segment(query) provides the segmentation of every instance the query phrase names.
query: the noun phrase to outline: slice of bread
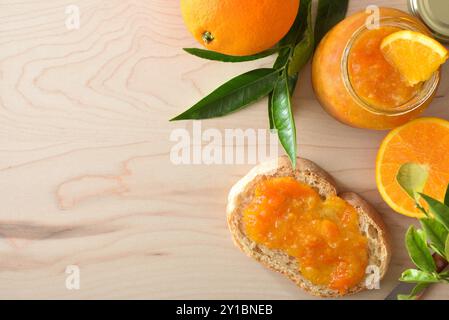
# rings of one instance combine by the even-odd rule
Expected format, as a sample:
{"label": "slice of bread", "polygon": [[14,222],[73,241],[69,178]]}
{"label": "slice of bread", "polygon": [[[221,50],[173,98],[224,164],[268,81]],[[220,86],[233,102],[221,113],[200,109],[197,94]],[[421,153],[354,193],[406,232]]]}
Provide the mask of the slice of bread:
{"label": "slice of bread", "polygon": [[[272,250],[262,245],[257,244],[247,237],[242,222],[243,211],[251,201],[256,187],[259,182],[267,178],[288,176],[293,177],[299,181],[307,184],[317,190],[320,196],[324,199],[330,196],[338,195],[337,187],[331,176],[311,161],[304,159],[298,158],[297,169],[293,170],[290,161],[286,156],[261,164],[253,169],[232,188],[228,197],[227,216],[228,225],[236,245],[245,253],[270,269],[282,273],[301,288],[313,295],[321,297],[337,297],[342,296],[339,292],[323,286],[315,285],[303,277],[300,272],[297,259],[279,250]],[[390,259],[390,247],[386,227],[377,211],[363,199],[355,193],[346,193],[338,196],[345,200],[356,209],[359,215],[359,224],[362,234],[368,238],[369,256],[368,266],[376,266],[381,280],[386,273]],[[366,279],[350,290],[344,295],[350,295],[367,289]]]}

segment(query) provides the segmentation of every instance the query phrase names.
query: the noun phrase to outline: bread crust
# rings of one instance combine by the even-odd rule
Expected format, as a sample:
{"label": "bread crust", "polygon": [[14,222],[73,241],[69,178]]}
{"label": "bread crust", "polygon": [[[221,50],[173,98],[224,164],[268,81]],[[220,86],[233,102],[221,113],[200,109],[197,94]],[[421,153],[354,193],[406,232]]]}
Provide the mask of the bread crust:
{"label": "bread crust", "polygon": [[[227,215],[227,221],[235,245],[246,254],[271,270],[281,273],[305,291],[315,296],[333,298],[342,296],[339,292],[328,288],[314,285],[302,276],[299,270],[296,259],[279,250],[271,250],[250,240],[245,234],[241,221],[243,210],[251,200],[255,186],[261,181],[273,177],[289,176],[309,185],[316,189],[322,198],[338,195],[338,190],[334,179],[325,171],[310,160],[298,158],[297,169],[293,170],[289,159],[285,156],[256,166],[232,188],[228,196]],[[359,214],[359,219],[361,230],[368,237],[370,254],[369,265],[374,264],[379,268],[380,278],[383,278],[388,268],[391,253],[387,228],[378,212],[360,196],[354,193],[345,193],[340,196],[356,209]],[[345,295],[351,295],[366,289],[365,279],[360,284],[348,291]]]}
{"label": "bread crust", "polygon": [[[373,222],[368,225],[375,227],[378,234],[378,238],[381,242],[381,250],[385,251],[381,254],[386,258],[381,261],[380,269],[381,273],[380,275],[382,279],[385,275],[389,264],[391,260],[391,242],[389,233],[388,229],[381,216],[375,208],[359,195],[353,192],[347,192],[340,195],[339,196],[346,201],[355,208],[360,214],[362,213],[366,219],[369,219]],[[369,234],[369,230],[365,232]]]}

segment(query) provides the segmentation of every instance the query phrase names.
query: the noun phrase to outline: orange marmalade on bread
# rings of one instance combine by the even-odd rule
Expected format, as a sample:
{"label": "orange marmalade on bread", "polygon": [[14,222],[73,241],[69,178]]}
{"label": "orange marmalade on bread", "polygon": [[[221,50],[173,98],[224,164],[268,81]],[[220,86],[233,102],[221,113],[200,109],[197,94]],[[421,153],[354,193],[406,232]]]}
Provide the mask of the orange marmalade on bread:
{"label": "orange marmalade on bread", "polygon": [[252,200],[245,209],[243,213],[243,222],[246,234],[251,240],[272,250],[280,250],[297,259],[301,274],[313,284],[324,286],[343,294],[361,282],[365,276],[365,271],[368,264],[368,239],[360,232],[358,214],[354,208],[341,198],[334,195],[323,201],[319,194],[313,188],[290,177],[280,177],[278,178],[268,178],[260,182],[256,187]]}

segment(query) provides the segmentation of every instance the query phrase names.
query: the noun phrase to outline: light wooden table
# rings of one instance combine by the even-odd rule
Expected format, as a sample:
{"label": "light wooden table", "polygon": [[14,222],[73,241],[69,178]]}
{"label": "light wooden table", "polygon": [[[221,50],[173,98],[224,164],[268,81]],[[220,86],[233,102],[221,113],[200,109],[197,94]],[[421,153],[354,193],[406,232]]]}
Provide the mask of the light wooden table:
{"label": "light wooden table", "polygon": [[[168,139],[175,128],[191,128],[191,122],[168,123],[168,119],[186,108],[228,78],[259,66],[269,66],[274,58],[243,64],[225,64],[201,60],[184,53],[181,48],[197,45],[184,27],[180,14],[178,0],[26,0],[20,1],[0,0],[0,298],[163,298],[306,299],[311,298],[282,277],[265,269],[234,248],[225,221],[225,206],[228,189],[249,170],[250,166],[174,166],[168,158],[174,143]],[[380,290],[359,294],[353,298],[382,299],[393,288],[401,271],[410,265],[403,246],[404,229],[414,221],[395,214],[383,203],[375,187],[374,162],[379,143],[386,133],[353,129],[340,124],[325,113],[313,97],[309,68],[303,72],[294,101],[301,155],[315,161],[336,177],[342,188],[358,192],[371,201],[383,214],[393,236],[394,255],[390,270]],[[262,101],[244,111],[222,119],[203,122],[203,128],[267,128],[266,102]],[[449,83],[446,70],[440,91],[428,114],[445,118],[449,117],[447,98]],[[65,24],[68,5],[78,5],[81,15],[80,29],[68,30]],[[80,267],[80,290],[66,290],[66,268],[71,265]],[[405,8],[405,1],[353,1],[349,11],[359,10],[372,3]],[[434,287],[427,298],[448,298],[449,288]]]}

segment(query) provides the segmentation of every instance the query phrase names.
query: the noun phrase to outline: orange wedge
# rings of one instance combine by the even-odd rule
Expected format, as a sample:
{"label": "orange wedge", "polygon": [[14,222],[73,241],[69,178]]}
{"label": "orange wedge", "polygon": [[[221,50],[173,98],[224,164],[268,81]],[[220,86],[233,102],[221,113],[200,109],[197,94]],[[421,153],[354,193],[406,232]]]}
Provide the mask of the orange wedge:
{"label": "orange wedge", "polygon": [[381,45],[381,49],[387,61],[393,65],[403,76],[411,86],[429,80],[432,76],[449,57],[448,52],[445,47],[435,40],[430,37],[418,32],[405,30],[393,33],[385,38]]}
{"label": "orange wedge", "polygon": [[376,162],[376,180],[379,191],[385,201],[392,209],[401,214],[412,217],[421,218],[423,215],[415,206],[414,202],[409,196],[401,187],[397,181],[396,176],[399,170],[402,165],[410,162],[424,165],[429,168],[429,178],[425,187],[423,193],[443,202],[449,179],[449,122],[441,119],[433,118],[420,118],[390,132],[381,145]]}

